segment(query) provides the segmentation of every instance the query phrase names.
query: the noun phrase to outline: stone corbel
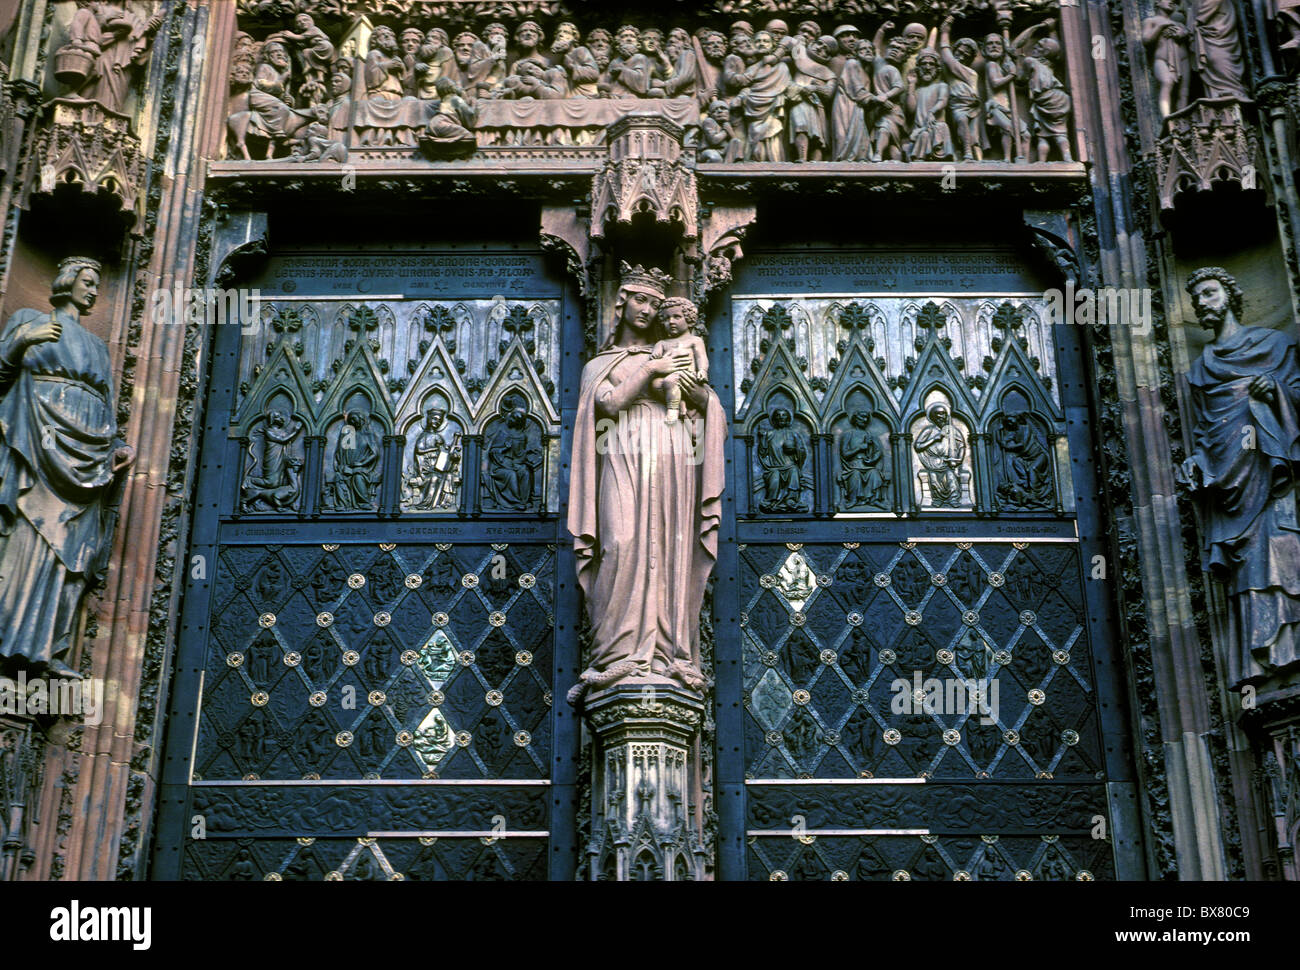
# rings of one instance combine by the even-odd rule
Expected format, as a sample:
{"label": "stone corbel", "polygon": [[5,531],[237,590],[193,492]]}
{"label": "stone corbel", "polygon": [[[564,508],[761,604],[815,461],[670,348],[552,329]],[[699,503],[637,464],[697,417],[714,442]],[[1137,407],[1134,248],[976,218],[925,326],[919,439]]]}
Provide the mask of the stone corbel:
{"label": "stone corbel", "polygon": [[1071,283],[1077,287],[1087,286],[1089,276],[1079,251],[1079,237],[1070,213],[1058,210],[1023,210],[1022,222],[1029,231],[1032,243],[1060,273],[1063,281]]}
{"label": "stone corbel", "polygon": [[214,234],[210,264],[213,286],[224,287],[241,278],[248,278],[268,255],[268,218],[266,212],[242,211],[233,213],[220,213]]}
{"label": "stone corbel", "polygon": [[543,205],[541,213],[540,240],[543,250],[564,254],[567,272],[578,282],[580,294],[586,299],[591,289],[589,220],[580,215],[576,206],[563,206]]}
{"label": "stone corbel", "polygon": [[719,205],[712,207],[704,218],[701,245],[701,262],[693,286],[694,300],[703,305],[712,294],[731,284],[734,265],[743,257],[742,242],[757,218],[757,208],[752,205]]}
{"label": "stone corbel", "polygon": [[634,215],[648,214],[658,223],[677,227],[684,241],[696,240],[699,234],[698,202],[693,153],[683,149],[684,128],[666,117],[648,112],[635,112],[617,120],[608,129],[609,157],[593,180],[590,234],[593,239],[604,238],[608,222],[630,228]]}
{"label": "stone corbel", "polygon": [[1161,210],[1172,210],[1177,200],[1185,194],[1211,191],[1215,183],[1232,182],[1244,190],[1262,189],[1271,205],[1271,181],[1257,129],[1246,116],[1244,109],[1249,103],[1231,97],[1211,100],[1199,100],[1167,116],[1163,132],[1157,140],[1153,159]]}

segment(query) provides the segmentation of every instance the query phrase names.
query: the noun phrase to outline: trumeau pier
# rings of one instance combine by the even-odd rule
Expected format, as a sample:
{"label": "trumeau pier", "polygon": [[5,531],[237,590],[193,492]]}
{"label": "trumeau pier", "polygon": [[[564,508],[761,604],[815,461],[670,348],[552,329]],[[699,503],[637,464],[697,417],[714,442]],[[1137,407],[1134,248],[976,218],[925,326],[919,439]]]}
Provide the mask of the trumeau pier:
{"label": "trumeau pier", "polygon": [[1296,880],[1300,818],[1300,627],[1296,502],[1300,458],[1295,11],[1233,1],[736,2],[668,5],[470,0],[25,0],[0,26],[0,676],[102,703],[0,706],[0,878],[7,880]]}

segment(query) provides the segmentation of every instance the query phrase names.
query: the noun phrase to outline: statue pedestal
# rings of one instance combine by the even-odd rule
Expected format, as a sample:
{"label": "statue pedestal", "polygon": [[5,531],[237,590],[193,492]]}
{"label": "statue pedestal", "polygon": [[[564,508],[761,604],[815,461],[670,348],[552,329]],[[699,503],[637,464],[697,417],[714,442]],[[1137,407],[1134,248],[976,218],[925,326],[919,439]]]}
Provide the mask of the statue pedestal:
{"label": "statue pedestal", "polygon": [[708,854],[696,817],[698,765],[694,745],[704,718],[704,697],[668,680],[648,678],[622,683],[589,695],[583,708],[598,743],[592,791],[593,813],[592,838],[589,846],[590,878],[597,881],[697,881],[705,878]]}

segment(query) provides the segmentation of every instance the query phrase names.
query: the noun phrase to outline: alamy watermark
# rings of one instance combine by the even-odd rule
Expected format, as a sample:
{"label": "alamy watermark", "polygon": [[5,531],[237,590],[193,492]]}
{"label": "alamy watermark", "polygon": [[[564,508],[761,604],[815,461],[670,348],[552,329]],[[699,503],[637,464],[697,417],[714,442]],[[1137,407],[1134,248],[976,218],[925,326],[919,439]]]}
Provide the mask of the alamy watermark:
{"label": "alamy watermark", "polygon": [[82,719],[86,725],[96,726],[102,722],[104,685],[101,679],[51,678],[28,678],[26,671],[20,671],[15,679],[0,676],[0,715],[65,717]]}
{"label": "alamy watermark", "polygon": [[620,411],[616,418],[601,418],[596,421],[596,453],[602,455],[686,455],[689,464],[698,465],[704,460],[702,454],[705,424],[703,418],[688,416],[670,420],[648,409],[639,409],[633,412]]}
{"label": "alamy watermark", "polygon": [[255,333],[261,325],[262,302],[260,289],[234,289],[209,287],[189,288],[177,282],[172,289],[158,288],[152,292],[150,300],[150,319],[156,325],[238,325],[245,334]]}
{"label": "alamy watermark", "polygon": [[1047,322],[1051,325],[1110,326],[1130,326],[1141,332],[1147,332],[1152,324],[1151,290],[1147,288],[1130,289],[1107,287],[1096,289],[1075,287],[1072,281],[1067,280],[1064,291],[1054,288],[1043,291],[1043,299],[1047,302],[1048,316]]}
{"label": "alamy watermark", "polygon": [[993,725],[998,722],[999,700],[999,683],[997,679],[977,678],[923,678],[922,671],[914,670],[912,681],[899,677],[889,685],[892,693],[891,710],[895,715],[917,714],[922,713],[949,716],[963,716],[967,714],[978,714],[982,725]]}

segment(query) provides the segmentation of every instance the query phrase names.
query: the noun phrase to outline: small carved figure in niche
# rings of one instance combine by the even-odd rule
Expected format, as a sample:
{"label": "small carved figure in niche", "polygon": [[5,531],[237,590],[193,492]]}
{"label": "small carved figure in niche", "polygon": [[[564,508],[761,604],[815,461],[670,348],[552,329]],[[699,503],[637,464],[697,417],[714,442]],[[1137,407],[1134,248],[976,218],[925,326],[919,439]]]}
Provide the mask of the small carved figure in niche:
{"label": "small carved figure in niche", "polygon": [[161,12],[147,22],[121,3],[93,0],[79,5],[68,28],[69,41],[54,54],[56,80],[72,87],[76,98],[94,101],[113,112],[123,113],[132,68],[145,62],[149,36],[161,23]]}
{"label": "small carved figure in niche", "polygon": [[1060,57],[1061,50],[1059,42],[1052,38],[1045,37],[1032,43],[1034,34],[1041,30],[1052,30],[1056,27],[1052,20],[1047,20],[1030,27],[1015,38],[1012,45],[1020,56],[1019,76],[1027,81],[1031,117],[1034,123],[1038,162],[1048,161],[1051,146],[1055,144],[1063,162],[1073,161],[1068,138],[1069,120],[1072,102],[1062,83],[1055,75],[1053,65]]}
{"label": "small carved figure in niche", "polygon": [[789,69],[775,52],[775,39],[765,30],[754,35],[752,51],[740,80],[743,84],[737,99],[746,121],[746,161],[781,162],[786,161],[783,114],[792,81]]}
{"label": "small carved figure in niche", "polygon": [[51,288],[51,311],[18,309],[0,332],[0,657],[21,658],[29,664],[46,665],[57,675],[77,677],[66,663],[85,589],[106,567],[126,470],[135,459],[134,451],[117,437],[110,359],[105,342],[81,326],[78,318],[89,313],[97,300],[101,264],[76,256],[61,262]]}
{"label": "small carved figure in niche", "polygon": [[265,419],[251,431],[248,452],[251,462],[241,486],[244,512],[281,512],[296,509],[301,496],[301,473],[305,463],[304,425],[292,415],[292,405],[284,395],[274,395],[268,404]]}
{"label": "small carved figure in niche", "polygon": [[793,426],[793,415],[787,407],[777,406],[770,413],[768,420],[770,428],[760,427],[757,432],[757,452],[762,471],[760,486],[763,492],[760,508],[764,513],[797,512],[809,511],[803,497],[804,489],[811,486],[811,479],[802,470],[808,456],[808,443],[803,434]]}
{"label": "small carved figure in niche", "polygon": [[1158,84],[1157,103],[1159,114],[1162,119],[1187,105],[1190,78],[1188,45],[1191,33],[1185,22],[1183,11],[1175,8],[1175,0],[1155,0],[1155,12],[1142,21],[1142,40],[1148,49],[1154,75]]}
{"label": "small carved figure in niche", "polygon": [[528,413],[525,401],[518,395],[509,394],[503,399],[501,409],[504,419],[487,447],[487,473],[484,486],[498,507],[522,511],[533,506],[536,479],[543,462],[543,455],[539,444],[535,446],[530,437]]}
{"label": "small carved figure in niche", "polygon": [[1193,453],[1183,462],[1181,477],[1203,501],[1205,544],[1211,573],[1228,592],[1233,649],[1228,652],[1228,684],[1237,685],[1300,659],[1300,527],[1296,513],[1296,489],[1300,474],[1300,371],[1294,341],[1280,331],[1241,324],[1243,294],[1235,279],[1223,268],[1205,266],[1192,274],[1187,284],[1199,323],[1216,334],[1188,373],[1195,421]]}
{"label": "small carved figure in niche", "polygon": [[593,52],[580,44],[581,35],[577,27],[569,22],[561,22],[556,28],[550,51],[553,63],[562,66],[567,82],[565,97],[592,98],[599,96],[598,87],[601,71]]}
{"label": "small carved figure in niche", "polygon": [[611,61],[607,73],[609,78],[608,91],[612,98],[642,98],[653,97],[651,84],[655,75],[655,64],[647,55],[641,52],[640,32],[637,28],[625,25],[619,29],[616,37],[618,57]]}
{"label": "small carved figure in niche", "polygon": [[374,505],[382,456],[381,437],[375,427],[365,399],[358,395],[344,413],[333,456],[333,477],[326,487],[326,507],[340,511],[352,511],[372,509]]}
{"label": "small carved figure in niche", "polygon": [[915,439],[914,447],[927,476],[931,505],[941,507],[960,507],[964,501],[961,472],[966,446],[964,434],[952,421],[947,405],[937,401],[927,407],[926,416]]}
{"label": "small carved figure in niche", "polygon": [[913,127],[904,145],[904,155],[910,160],[955,160],[949,127],[945,119],[949,97],[949,85],[940,78],[941,61],[937,52],[928,48],[917,54],[915,71],[909,74],[907,80],[907,106],[913,117]]}
{"label": "small carved figure in niche", "polygon": [[832,159],[836,161],[866,161],[870,155],[870,135],[867,118],[867,109],[875,102],[867,67],[872,58],[870,43],[858,41],[853,50],[843,57],[836,58],[837,42],[832,38],[820,38],[831,54],[830,63],[841,62],[832,103],[830,122],[832,137]]}
{"label": "small carved figure in niche", "polygon": [[953,45],[950,38],[954,18],[946,17],[941,24],[939,47],[942,60],[950,75],[949,92],[949,110],[956,128],[957,137],[962,146],[962,161],[981,159],[984,139],[982,121],[982,108],[979,95],[979,74],[972,65],[979,53],[976,43],[971,38],[961,38]]}
{"label": "small carved figure in niche", "polygon": [[731,112],[727,104],[721,100],[715,99],[709,103],[706,116],[701,119],[699,161],[703,162],[728,163],[737,161],[743,156],[744,141],[737,133],[731,122]]}
{"label": "small carved figure in niche", "polygon": [[[348,150],[342,141],[331,136],[330,128],[321,120],[309,124],[295,148],[292,160],[297,162],[322,161],[347,162]],[[325,118],[325,110],[321,108],[318,117]]]}
{"label": "small carved figure in niche", "polygon": [[664,83],[664,92],[666,97],[689,97],[698,98],[701,80],[698,56],[688,32],[680,27],[674,27],[669,31],[665,52],[670,64],[666,71]]}
{"label": "small carved figure in niche", "polygon": [[1244,78],[1244,55],[1234,0],[1194,0],[1195,17],[1193,55],[1195,72],[1199,81],[1203,97],[1208,99],[1231,98],[1244,101],[1249,99]]}
{"label": "small carved figure in niche", "polygon": [[271,36],[291,42],[297,55],[302,77],[298,93],[307,103],[314,104],[324,99],[326,92],[325,78],[330,71],[335,58],[335,47],[323,30],[316,26],[313,17],[307,13],[299,13],[294,19],[295,31],[281,31]]}
{"label": "small carved figure in niche", "polygon": [[403,507],[424,511],[454,507],[458,496],[460,463],[462,455],[461,434],[448,425],[445,406],[436,403],[429,406],[425,414],[423,427],[415,440],[411,465],[403,485]]}
{"label": "small carved figure in niche", "polygon": [[[873,93],[871,102],[874,106],[873,140],[870,153],[870,161],[879,162],[886,158],[892,161],[902,160],[902,148],[906,120],[902,105],[906,85],[900,67],[906,59],[906,49],[899,37],[890,41],[884,56],[876,55],[873,60]],[[887,21],[877,32],[874,44],[868,49],[880,52],[886,30],[892,28],[892,21]]]}
{"label": "small carved figure in niche", "polygon": [[429,122],[420,139],[421,146],[431,154],[460,155],[472,153],[476,147],[476,140],[472,130],[477,118],[477,108],[466,100],[460,87],[449,77],[440,77],[435,84],[435,90],[438,100],[438,109]]}
{"label": "small carved figure in niche", "polygon": [[841,470],[838,481],[842,490],[843,510],[848,511],[883,507],[888,501],[889,480],[884,465],[884,454],[876,438],[869,430],[871,412],[864,407],[853,412],[849,427],[840,435],[838,448]]}
{"label": "small carved figure in niche", "polygon": [[[660,305],[657,316],[665,337],[656,343],[652,352],[652,358],[672,357],[683,352],[691,354],[694,363],[690,372],[696,382],[708,382],[708,364],[707,349],[703,340],[692,332],[698,320],[698,308],[688,299],[675,297],[666,299]],[[666,423],[673,423],[686,418],[688,411],[682,395],[682,373],[676,372],[653,379],[651,388],[663,395],[667,408]]]}
{"label": "small carved figure in niche", "polygon": [[986,96],[985,109],[986,124],[1000,133],[1003,159],[1007,161],[1020,160],[1029,137],[1028,127],[1025,119],[1012,111],[1011,101],[1016,95],[1014,84],[1016,77],[1015,62],[1008,53],[1002,35],[991,33],[986,36],[983,46]]}
{"label": "small carved figure in niche", "polygon": [[1008,395],[994,438],[999,452],[998,460],[996,493],[999,507],[1017,509],[1047,509],[1052,507],[1054,500],[1052,457],[1029,413],[1028,403],[1018,392]]}
{"label": "small carved figure in niche", "polygon": [[828,65],[832,52],[823,39],[804,40],[801,36],[792,40],[790,62],[793,66],[793,99],[789,105],[787,124],[795,162],[820,161],[830,150],[830,139],[827,117],[827,106],[831,104],[835,95],[838,78]]}

